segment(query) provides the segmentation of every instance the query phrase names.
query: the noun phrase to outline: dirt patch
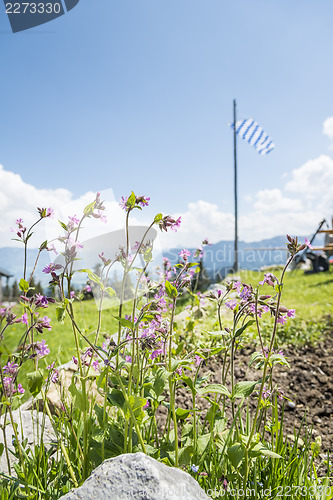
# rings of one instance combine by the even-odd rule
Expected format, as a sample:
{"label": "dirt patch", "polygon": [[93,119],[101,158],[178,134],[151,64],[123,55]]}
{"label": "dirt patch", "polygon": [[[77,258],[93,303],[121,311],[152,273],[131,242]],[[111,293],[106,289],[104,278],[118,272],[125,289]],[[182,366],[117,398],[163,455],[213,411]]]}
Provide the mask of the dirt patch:
{"label": "dirt patch", "polygon": [[276,382],[284,388],[286,396],[295,404],[295,408],[285,411],[285,424],[288,431],[293,432],[294,427],[299,428],[306,411],[307,425],[313,426],[313,437],[321,436],[322,440],[322,451],[333,451],[333,332],[331,332],[324,341],[320,343],[317,347],[309,346],[305,346],[296,350],[286,349],[285,353],[292,368],[284,370],[278,369],[275,378]]}
{"label": "dirt patch", "polygon": [[[274,383],[284,391],[284,395],[291,401],[285,400],[284,425],[284,435],[294,434],[294,429],[299,430],[306,413],[306,426],[311,430],[313,439],[320,435],[322,440],[321,452],[333,451],[333,332],[330,332],[316,347],[308,346],[292,349],[284,349],[284,353],[290,364],[290,368],[283,366],[279,366],[274,369]],[[260,378],[261,372],[248,367],[250,357],[254,349],[249,347],[237,352],[235,363],[235,375],[236,381],[247,380],[256,380]],[[208,383],[221,383],[221,360],[208,360],[207,366],[202,367],[202,374],[212,372]],[[190,393],[185,388],[178,390],[177,406],[187,409],[193,408]],[[198,398],[197,407],[202,410],[202,417],[204,417],[208,402]],[[250,406],[254,409],[257,401],[253,398]],[[230,408],[226,410],[227,415],[231,416]],[[160,415],[164,421],[165,416]]]}

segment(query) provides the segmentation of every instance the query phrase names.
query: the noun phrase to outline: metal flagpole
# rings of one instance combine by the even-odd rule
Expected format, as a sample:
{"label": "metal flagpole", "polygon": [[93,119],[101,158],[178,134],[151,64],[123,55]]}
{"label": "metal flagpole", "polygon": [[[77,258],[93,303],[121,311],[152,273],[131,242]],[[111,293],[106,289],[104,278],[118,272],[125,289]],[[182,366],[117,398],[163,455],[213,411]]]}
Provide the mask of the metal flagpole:
{"label": "metal flagpole", "polygon": [[234,98],[233,103],[233,108],[234,142],[234,202],[235,224],[234,249],[234,263],[233,268],[234,272],[238,272],[238,218],[237,195],[237,143],[236,120],[236,101]]}

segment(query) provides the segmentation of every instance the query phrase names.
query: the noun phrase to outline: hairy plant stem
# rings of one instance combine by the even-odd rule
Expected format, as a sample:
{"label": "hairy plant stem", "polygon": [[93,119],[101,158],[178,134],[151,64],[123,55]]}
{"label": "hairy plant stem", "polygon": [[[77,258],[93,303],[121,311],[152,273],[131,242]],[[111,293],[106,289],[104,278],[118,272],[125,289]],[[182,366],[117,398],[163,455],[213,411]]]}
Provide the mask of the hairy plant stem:
{"label": "hairy plant stem", "polygon": [[127,392],[121,379],[121,377],[119,373],[117,371],[116,375],[120,386],[127,406],[131,416],[131,419],[133,423],[136,430],[141,447],[143,452],[146,453],[146,451],[144,443],[142,436],[141,431],[134,413],[130,402],[128,396]]}
{"label": "hairy plant stem", "polygon": [[[230,361],[231,367],[231,374],[230,372],[231,378],[231,384],[232,404],[232,417],[235,418],[235,408],[234,389],[234,351],[235,339],[234,337],[232,338],[230,355],[231,357]],[[236,332],[233,332],[233,336],[234,334]]]}
{"label": "hairy plant stem", "polygon": [[[105,384],[105,392],[103,406],[103,431],[105,434],[105,423],[107,415],[107,406],[108,386],[108,367],[106,367]],[[105,435],[104,433],[104,438],[102,441],[102,462],[104,461],[105,451]]]}
{"label": "hairy plant stem", "polygon": [[[128,271],[129,273],[128,266],[129,243],[129,220],[130,210],[128,210],[126,214],[125,233],[126,231],[126,250],[124,272],[122,283],[121,291],[121,295],[119,307],[118,312],[118,317],[122,319],[122,315],[124,296],[125,288],[127,277]],[[120,322],[118,324],[118,328],[117,345],[121,344],[120,343],[121,337],[121,332],[122,326]],[[119,361],[119,349],[116,355],[116,369],[118,369]]]}
{"label": "hairy plant stem", "polygon": [[[75,342],[78,359],[79,370],[80,374],[82,392],[83,404],[83,417],[84,421],[83,444],[83,451],[84,459],[83,474],[85,480],[88,476],[88,426],[87,413],[88,415],[87,406],[86,378],[85,378],[82,364],[81,355],[78,336],[77,334],[76,323],[73,321],[71,321]],[[69,307],[72,319],[74,319],[74,313],[72,304],[70,302]]]}
{"label": "hairy plant stem", "polygon": [[[27,247],[28,241],[31,235],[32,235],[31,231],[33,228],[35,226],[44,218],[42,217],[36,221],[29,229],[26,236],[23,241],[24,243],[24,270],[23,277],[25,281],[26,279],[27,259]],[[31,275],[30,279],[30,281],[32,277]]]}
{"label": "hairy plant stem", "polygon": [[263,354],[264,352],[264,346],[261,333],[259,322],[258,313],[258,290],[256,290],[255,301],[255,314],[256,326],[259,337],[260,342],[262,351]]}
{"label": "hairy plant stem", "polygon": [[[76,488],[78,487],[78,485],[68,454],[63,442],[62,438],[61,433],[58,432],[55,425],[53,425],[53,427],[56,432],[57,438],[59,442],[60,440],[60,446],[67,464],[70,475]],[[50,420],[50,422],[53,422],[53,419],[45,393],[43,389],[42,388],[41,392],[44,404],[44,407],[48,416]]]}
{"label": "hairy plant stem", "polygon": [[8,406],[8,410],[15,437],[19,453],[21,462],[23,467],[24,473],[25,477],[26,476],[26,472],[25,463],[23,456],[22,450],[17,431],[13,416],[11,407],[11,403],[9,403]]}
{"label": "hairy plant stem", "polygon": [[[138,374],[139,372],[139,365],[140,361],[139,357],[140,353],[139,351],[138,332],[139,324],[132,330],[133,339],[132,344],[132,360],[130,370],[128,388],[128,394],[130,394],[133,376],[134,365],[135,359],[135,348],[137,348],[137,360]],[[141,278],[146,270],[149,263],[147,263],[137,280],[134,296],[132,314],[132,321],[134,325],[135,311],[136,306],[138,290]],[[138,375],[136,387],[138,385],[138,381],[139,377]]]}
{"label": "hairy plant stem", "polygon": [[172,307],[170,324],[169,335],[168,357],[168,366],[169,372],[171,372],[172,362],[172,341],[173,325],[175,312],[176,304],[176,298],[173,298]]}
{"label": "hairy plant stem", "polygon": [[178,430],[176,414],[175,409],[175,390],[176,384],[173,386],[171,369],[172,371],[172,338],[174,317],[176,305],[176,297],[173,298],[172,307],[169,335],[168,365],[170,374],[169,377],[170,404],[170,408],[172,416],[174,427],[175,455],[175,466],[178,467]]}
{"label": "hairy plant stem", "polygon": [[6,457],[7,464],[8,470],[9,475],[11,475],[11,468],[8,450],[7,438],[6,437],[6,430],[5,426],[7,414],[7,407],[5,413],[4,418],[4,422],[2,426],[1,424],[1,428],[3,433],[4,446]]}
{"label": "hairy plant stem", "polygon": [[[274,343],[277,330],[277,322],[279,313],[279,309],[281,301],[282,291],[283,285],[283,281],[286,270],[295,255],[291,255],[288,260],[282,272],[280,280],[278,284],[278,295],[276,307],[275,312],[274,324],[271,341],[269,347],[269,351],[265,360],[263,370],[262,379],[260,387],[257,406],[254,419],[252,423],[252,427],[246,446],[247,451],[251,444],[254,433],[255,433],[257,421],[259,415],[260,409],[260,402],[262,398],[263,391],[271,354]],[[247,470],[246,474],[249,472]]]}
{"label": "hairy plant stem", "polygon": [[[193,417],[193,437],[194,455],[196,454],[197,450],[197,428],[196,407],[196,389],[192,390],[192,397]],[[194,387],[195,387],[201,363],[199,363],[198,367],[197,367],[194,379]]]}
{"label": "hairy plant stem", "polygon": [[179,453],[178,440],[178,428],[176,415],[175,404],[175,397],[176,381],[173,385],[172,376],[170,376],[169,379],[170,402],[170,406],[172,414],[172,418],[174,427],[174,436],[175,458],[175,467],[178,467],[178,457]]}

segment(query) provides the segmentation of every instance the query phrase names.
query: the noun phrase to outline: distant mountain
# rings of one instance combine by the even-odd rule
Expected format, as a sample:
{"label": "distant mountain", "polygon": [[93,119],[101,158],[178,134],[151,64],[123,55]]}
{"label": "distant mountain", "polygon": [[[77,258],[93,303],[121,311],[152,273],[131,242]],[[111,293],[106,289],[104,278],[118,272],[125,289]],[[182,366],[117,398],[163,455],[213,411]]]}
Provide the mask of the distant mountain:
{"label": "distant mountain", "polygon": [[[285,264],[287,257],[286,236],[277,236],[272,238],[248,243],[249,242],[238,241],[238,260],[240,269],[254,270],[258,270],[263,267],[268,266]],[[223,279],[228,273],[234,264],[234,241],[221,241],[210,246],[205,246],[204,250],[203,265],[210,278],[214,281],[219,279]],[[177,263],[179,250],[174,248],[165,253],[164,256],[169,258],[173,264]],[[300,237],[298,241],[304,241],[304,237]],[[196,249],[190,249],[193,253]]]}
{"label": "distant mountain", "polygon": [[[249,243],[239,241],[238,250],[239,264],[240,268],[251,270],[259,269],[262,267],[270,265],[277,265],[285,263],[287,255],[286,248],[286,236],[277,236],[272,238]],[[206,247],[203,262],[205,268],[213,279],[223,278],[234,262],[234,241],[221,241]],[[0,249],[0,268],[5,270],[14,276],[9,280],[12,284],[14,280],[18,281],[23,277],[24,247],[4,247]],[[47,287],[50,279],[49,275],[42,273],[42,269],[55,257],[53,252],[50,253],[45,251],[41,253],[35,273],[35,281],[40,281],[44,287]],[[38,250],[36,249],[28,249],[27,256],[27,277],[29,277],[34,265]],[[173,248],[163,253],[175,265],[178,261],[179,248]],[[299,240],[304,242],[304,237],[300,237]],[[193,253],[196,249],[190,249]]]}

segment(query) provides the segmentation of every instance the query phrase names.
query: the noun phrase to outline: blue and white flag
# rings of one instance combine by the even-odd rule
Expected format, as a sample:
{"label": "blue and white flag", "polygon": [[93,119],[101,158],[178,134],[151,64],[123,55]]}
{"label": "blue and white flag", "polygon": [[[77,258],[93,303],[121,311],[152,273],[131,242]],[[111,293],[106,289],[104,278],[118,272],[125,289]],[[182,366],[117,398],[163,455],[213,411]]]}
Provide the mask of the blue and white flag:
{"label": "blue and white flag", "polygon": [[[236,133],[245,140],[251,145],[254,146],[258,153],[263,155],[269,153],[273,148],[274,150],[275,145],[270,138],[267,133],[264,132],[263,128],[259,126],[257,122],[256,122],[251,118],[246,120],[236,121]],[[234,123],[230,124],[232,129],[234,129]]]}

